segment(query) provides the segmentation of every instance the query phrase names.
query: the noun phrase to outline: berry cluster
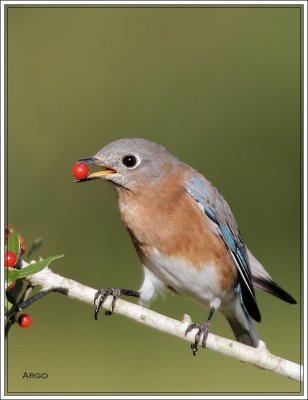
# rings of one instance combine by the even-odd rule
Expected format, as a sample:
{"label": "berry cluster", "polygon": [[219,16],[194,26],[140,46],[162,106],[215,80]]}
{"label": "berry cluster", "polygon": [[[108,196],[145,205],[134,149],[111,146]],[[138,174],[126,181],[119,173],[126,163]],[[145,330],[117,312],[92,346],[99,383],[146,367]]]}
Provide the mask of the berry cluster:
{"label": "berry cluster", "polygon": [[[18,250],[15,252],[8,249],[8,241],[13,232],[13,228],[8,225],[5,229],[5,240],[6,250],[4,256],[4,263],[5,267],[11,269],[18,268],[19,261],[21,257],[26,251],[26,247],[24,239],[22,236],[18,235]],[[18,325],[25,328],[30,326],[32,322],[31,316],[27,314],[21,314],[18,319]],[[7,286],[7,290],[11,290],[16,286],[16,281],[14,281],[9,285]]]}

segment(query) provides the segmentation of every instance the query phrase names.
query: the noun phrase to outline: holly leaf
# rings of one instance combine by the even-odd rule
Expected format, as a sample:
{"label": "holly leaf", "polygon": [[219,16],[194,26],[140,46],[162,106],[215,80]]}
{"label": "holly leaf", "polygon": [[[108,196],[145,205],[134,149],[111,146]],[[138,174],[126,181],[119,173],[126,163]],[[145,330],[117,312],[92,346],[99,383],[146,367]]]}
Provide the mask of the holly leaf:
{"label": "holly leaf", "polygon": [[28,252],[27,253],[27,258],[31,258],[30,257],[32,254],[33,253],[39,249],[43,242],[43,239],[41,238],[39,238],[35,240],[34,241],[31,246]]}
{"label": "holly leaf", "polygon": [[5,305],[6,311],[12,310],[10,309],[12,308],[14,304],[11,303],[13,302],[10,302],[6,297],[5,301]]}
{"label": "holly leaf", "polygon": [[24,290],[24,283],[25,281],[21,279],[19,279],[18,281],[17,279],[15,286],[12,288],[8,290],[6,290],[6,298],[10,304],[17,304],[18,302],[18,300],[21,294]]}
{"label": "holly leaf", "polygon": [[40,271],[47,266],[53,261],[56,259],[62,258],[65,255],[55,255],[39,261],[35,263],[29,264],[28,266],[21,268],[23,269],[18,270],[14,268],[6,268],[7,272],[7,280],[9,286],[13,281],[14,281],[18,279],[23,278],[27,276],[32,275]]}
{"label": "holly leaf", "polygon": [[19,247],[20,249],[19,242],[18,233],[15,231],[13,231],[9,237],[7,241],[7,250],[10,251],[14,252],[18,258],[19,252]]}

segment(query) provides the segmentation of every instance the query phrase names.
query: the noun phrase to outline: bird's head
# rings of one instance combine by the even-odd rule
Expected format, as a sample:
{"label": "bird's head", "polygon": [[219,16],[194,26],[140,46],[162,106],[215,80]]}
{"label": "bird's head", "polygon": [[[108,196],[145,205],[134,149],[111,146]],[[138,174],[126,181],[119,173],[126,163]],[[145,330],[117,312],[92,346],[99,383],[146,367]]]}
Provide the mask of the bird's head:
{"label": "bird's head", "polygon": [[92,163],[103,168],[88,175],[89,176],[82,181],[101,180],[112,182],[118,189],[123,188],[134,191],[141,187],[146,187],[171,174],[174,167],[179,161],[162,146],[153,142],[139,138],[125,138],[113,142],[102,148],[95,156],[79,160],[76,162]]}

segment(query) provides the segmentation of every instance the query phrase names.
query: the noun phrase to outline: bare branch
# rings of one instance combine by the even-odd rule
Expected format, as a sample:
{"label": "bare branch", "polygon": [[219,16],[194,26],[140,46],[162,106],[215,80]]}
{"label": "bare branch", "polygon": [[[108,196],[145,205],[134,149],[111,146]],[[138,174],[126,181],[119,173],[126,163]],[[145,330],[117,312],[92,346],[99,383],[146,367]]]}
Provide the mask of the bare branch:
{"label": "bare branch", "polygon": [[[237,359],[243,362],[250,363],[262,369],[271,371],[297,381],[303,381],[303,367],[299,364],[281,358],[270,353],[266,347],[264,342],[260,342],[259,348],[255,348],[209,333],[206,343],[207,348]],[[191,320],[185,315],[183,321],[179,321],[132,303],[119,299],[116,303],[115,312],[156,329],[176,336],[194,343],[195,331],[189,333],[185,337],[185,332]],[[34,286],[42,286],[43,292],[52,291],[61,293],[73,298],[93,305],[93,300],[97,290],[83,285],[73,280],[65,278],[52,272],[47,266],[41,271],[28,277],[28,281]],[[111,311],[112,296],[108,296],[103,305],[104,310]]]}

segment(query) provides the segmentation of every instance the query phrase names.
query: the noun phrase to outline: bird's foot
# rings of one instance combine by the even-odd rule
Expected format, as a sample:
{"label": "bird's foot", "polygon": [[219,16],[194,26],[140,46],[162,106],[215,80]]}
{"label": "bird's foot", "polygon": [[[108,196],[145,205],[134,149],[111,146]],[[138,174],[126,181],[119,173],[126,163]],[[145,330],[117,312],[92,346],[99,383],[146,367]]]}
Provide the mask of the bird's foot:
{"label": "bird's foot", "polygon": [[98,314],[103,304],[108,296],[110,295],[113,297],[111,305],[111,311],[107,310],[105,310],[105,315],[107,316],[113,314],[116,304],[117,299],[123,295],[138,297],[140,296],[139,292],[138,292],[131,290],[116,288],[102,288],[97,291],[94,298],[95,311],[94,316],[96,321],[97,320]]}
{"label": "bird's foot", "polygon": [[209,331],[211,322],[208,320],[202,323],[191,323],[188,327],[185,332],[185,336],[190,332],[195,329],[199,329],[198,330],[195,337],[195,342],[191,344],[191,348],[194,356],[195,356],[198,350],[198,345],[200,344],[201,336],[202,338],[201,344],[205,349],[206,345],[206,341]]}

